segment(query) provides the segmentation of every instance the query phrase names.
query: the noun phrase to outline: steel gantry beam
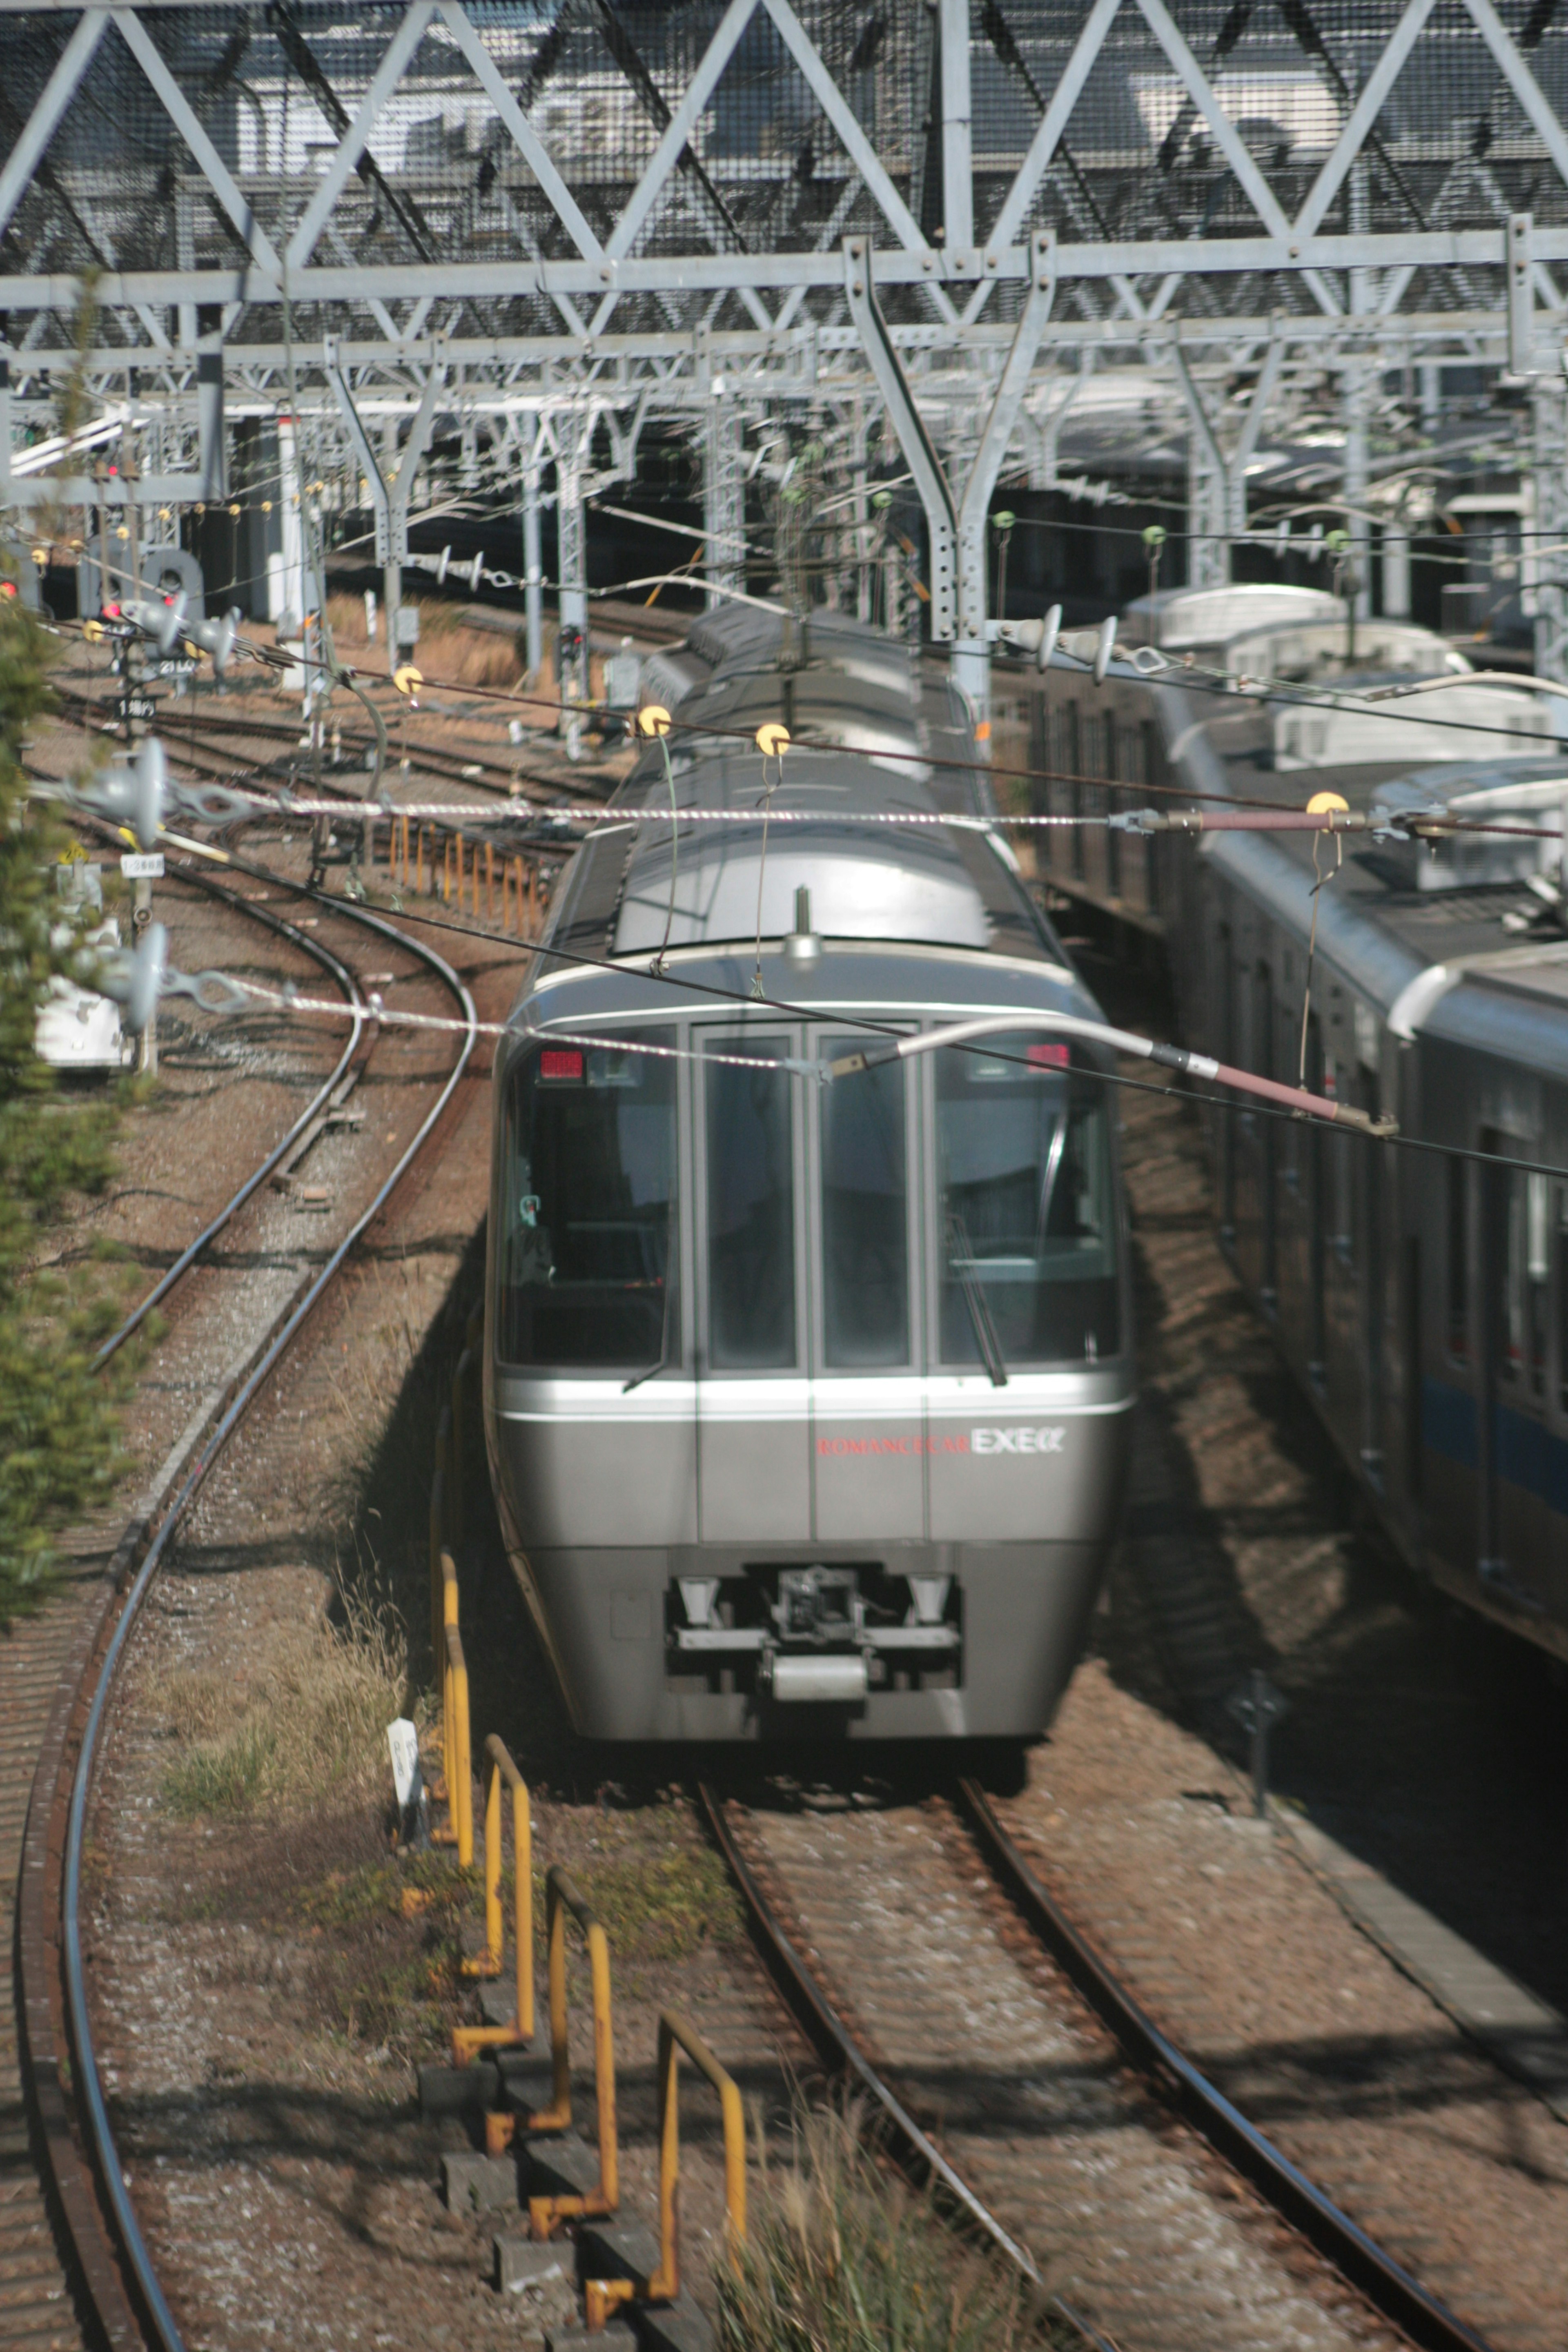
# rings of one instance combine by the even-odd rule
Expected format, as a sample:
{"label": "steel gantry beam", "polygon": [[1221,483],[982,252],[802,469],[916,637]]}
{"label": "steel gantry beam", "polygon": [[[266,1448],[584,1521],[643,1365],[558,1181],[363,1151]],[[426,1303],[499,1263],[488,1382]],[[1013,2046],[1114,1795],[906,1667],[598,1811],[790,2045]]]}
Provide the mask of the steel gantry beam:
{"label": "steel gantry beam", "polygon": [[[858,601],[869,599],[866,419],[880,408],[926,512],[931,626],[983,691],[988,507],[1004,468],[1054,439],[1080,370],[1134,385],[1188,448],[1194,572],[1222,574],[1247,520],[1247,472],[1271,419],[1303,400],[1306,372],[1332,388],[1343,436],[1341,490],[1364,604],[1373,553],[1373,417],[1388,371],[1479,364],[1530,388],[1535,426],[1522,455],[1542,526],[1568,510],[1562,358],[1568,330],[1568,128],[1549,95],[1568,87],[1568,22],[1537,7],[1516,31],[1491,0],[1373,0],[1331,22],[1201,0],[905,0],[858,13],[839,0],[699,0],[679,12],[632,11],[617,0],[560,0],[534,20],[455,0],[344,1],[258,13],[237,0],[113,0],[72,7],[0,0],[0,360],[10,417],[0,497],[15,511],[103,503],[104,489],[68,446],[49,454],[47,375],[68,367],[154,457],[114,499],[179,505],[227,497],[226,453],[237,428],[302,410],[370,485],[384,563],[400,562],[416,468],[450,400],[468,437],[488,418],[491,467],[521,512],[531,660],[539,657],[542,468],[553,464],[565,601],[584,611],[582,520],[596,417],[615,418],[613,470],[625,473],[644,415],[679,423],[700,452],[710,584],[740,585],[749,427],[796,409],[853,420]],[[415,429],[389,488],[357,409],[391,399]],[[1541,659],[1568,664],[1557,557],[1532,573]],[[1409,522],[1384,497],[1384,593],[1391,610],[1408,604]]]}

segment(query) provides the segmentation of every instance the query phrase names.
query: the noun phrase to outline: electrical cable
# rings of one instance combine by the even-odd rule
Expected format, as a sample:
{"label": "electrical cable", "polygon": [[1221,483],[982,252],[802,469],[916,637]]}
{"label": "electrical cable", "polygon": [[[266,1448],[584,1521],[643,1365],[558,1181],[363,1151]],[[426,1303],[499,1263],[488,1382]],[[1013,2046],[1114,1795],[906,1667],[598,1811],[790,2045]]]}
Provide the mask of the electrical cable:
{"label": "electrical cable", "polygon": [[[530,941],[524,953],[554,962],[626,978],[647,978],[691,995],[715,1000],[747,1012],[762,1010],[816,1026],[845,1027],[845,1014],[771,997],[755,998],[749,992],[692,979],[677,970],[653,974],[647,968]],[[1192,1085],[1164,1085],[1091,1063],[1073,1065],[1074,1074],[1083,1078],[1231,1114],[1277,1119],[1300,1126],[1304,1113],[1259,1099],[1245,1106]],[[1421,1139],[1398,1129],[1387,1133],[1360,1131],[1367,1143],[1568,1181],[1567,1167]],[[401,920],[497,944],[508,944],[498,934],[463,921],[401,908],[395,912]],[[896,1040],[909,1034],[898,1024],[857,1012],[854,1028]],[[951,1048],[1033,1069],[1027,1058],[985,1047],[960,1045]],[[236,856],[237,869],[275,883],[283,880],[271,867]],[[339,907],[342,901],[317,887],[289,883],[289,887],[328,907]],[[595,1045],[610,1042],[596,1036]]]}

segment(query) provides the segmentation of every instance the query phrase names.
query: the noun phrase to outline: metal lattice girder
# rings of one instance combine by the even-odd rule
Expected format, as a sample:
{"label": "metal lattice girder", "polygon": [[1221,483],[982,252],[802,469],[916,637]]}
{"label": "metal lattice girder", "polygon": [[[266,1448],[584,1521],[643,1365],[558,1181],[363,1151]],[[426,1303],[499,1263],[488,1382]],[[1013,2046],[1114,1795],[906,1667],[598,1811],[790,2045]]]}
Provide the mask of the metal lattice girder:
{"label": "metal lattice girder", "polygon": [[[1362,265],[1430,308],[1449,306],[1465,272],[1505,317],[1507,213],[1534,213],[1531,282],[1568,257],[1568,131],[1559,115],[1568,32],[1536,11],[1516,37],[1489,0],[1380,0],[1326,17],[1176,0],[938,0],[935,37],[917,39],[905,11],[847,17],[839,0],[698,0],[679,12],[576,0],[541,30],[446,0],[251,15],[225,1],[59,10],[1,4],[0,309],[70,310],[89,263],[130,348],[171,344],[163,308],[237,304],[255,328],[283,304],[321,306],[313,332],[409,301],[491,307],[513,334],[530,310],[577,341],[555,303],[593,305],[592,332],[675,297],[671,333],[691,330],[690,304],[721,297],[765,330],[773,294],[833,317],[837,239],[848,230],[896,246],[879,258],[879,283],[919,289],[914,314],[958,334],[1009,282],[1028,282],[1028,231],[1055,229],[1063,282],[1128,319],[1204,315],[1205,281],[1240,274],[1261,282],[1262,308],[1351,314],[1346,272]],[[1365,222],[1352,222],[1351,184],[1362,165],[1371,173]],[[922,146],[928,118],[939,127],[939,171],[928,186]],[[174,216],[195,220],[194,259],[179,258]]]}
{"label": "metal lattice girder", "polygon": [[[423,355],[440,334],[465,406],[529,430],[563,397],[707,418],[696,338],[750,415],[800,397],[861,404],[890,356],[945,479],[1003,376],[1037,440],[1046,391],[1016,323],[1037,299],[1039,238],[1053,240],[1058,283],[1050,352],[1148,377],[1191,439],[1197,562],[1218,563],[1245,520],[1245,468],[1265,413],[1310,362],[1338,388],[1347,426],[1345,503],[1364,499],[1369,404],[1387,367],[1462,358],[1547,387],[1568,331],[1568,15],[1471,0],[1294,0],[1289,11],[1219,0],[942,0],[929,9],[826,0],[555,0],[539,17],[445,0],[279,0],[263,13],[235,0],[125,0],[61,8],[0,0],[0,289],[16,435],[46,431],[41,371],[72,364],[86,275],[95,273],[87,383],[109,401],[142,386],[171,421],[147,432],[138,503],[221,496],[224,418],[300,394],[327,439],[346,436],[319,353],[332,336],[345,379],[416,402]],[[941,633],[968,643],[984,604],[984,512],[974,476],[970,520],[935,493]],[[90,476],[30,477],[21,446],[7,504],[97,501]],[[846,237],[860,241],[883,326],[865,341],[841,257]],[[1218,396],[1266,363],[1244,415]],[[1539,425],[1534,467],[1563,469],[1555,435]],[[1371,522],[1351,516],[1365,594]]]}

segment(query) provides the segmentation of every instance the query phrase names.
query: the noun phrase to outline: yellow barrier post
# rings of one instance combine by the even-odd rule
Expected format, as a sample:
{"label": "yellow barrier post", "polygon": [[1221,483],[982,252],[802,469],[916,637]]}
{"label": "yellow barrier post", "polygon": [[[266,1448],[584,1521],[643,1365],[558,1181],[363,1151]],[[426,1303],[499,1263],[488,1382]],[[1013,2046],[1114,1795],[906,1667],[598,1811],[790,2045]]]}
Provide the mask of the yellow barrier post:
{"label": "yellow barrier post", "polygon": [[[584,1937],[591,1969],[599,2169],[598,2186],[584,2196],[566,2195],[530,2199],[531,2225],[536,2238],[546,2239],[559,2221],[570,2218],[600,2218],[615,2213],[618,2205],[618,2159],[609,1948],[603,1928],[571,1877],[560,1865],[552,1865],[546,1878],[549,2006],[554,2094],[550,2106],[528,2117],[529,2129],[556,2132],[569,2130],[573,2121],[565,1937],[567,1916],[575,1919]],[[515,2136],[516,2116],[492,2114],[486,2116],[486,2147],[491,2155],[501,2155]]]}
{"label": "yellow barrier post", "polygon": [[[444,1762],[450,1824],[447,1842],[456,1842],[459,1865],[466,1868],[472,1864],[473,1850],[468,1677],[460,1634],[454,1617],[445,1628],[446,1673],[444,1678]],[[449,1589],[456,1595],[455,1577]]]}
{"label": "yellow barrier post", "polygon": [[431,1585],[431,1639],[433,1671],[439,1672],[442,1664],[444,1623],[443,1560],[447,1542],[446,1523],[447,1471],[451,1424],[449,1406],[444,1406],[437,1424],[435,1464],[431,1492],[428,1537]]}
{"label": "yellow barrier post", "polygon": [[[647,2283],[645,2299],[650,2303],[673,2303],[679,2292],[679,2060],[682,2049],[719,2094],[724,2137],[727,2232],[731,2254],[746,2235],[746,2147],[743,2107],[739,2087],[682,2012],[667,2009],[658,2020],[658,2072],[659,2089],[659,2267]],[[635,2283],[629,2279],[589,2280],[584,2284],[585,2321],[590,2329],[604,2328],[616,2306],[635,2299]]]}
{"label": "yellow barrier post", "polygon": [[534,2008],[531,1809],[528,1789],[503,1743],[493,1734],[486,1738],[485,1751],[489,1769],[485,1822],[486,1951],[479,1961],[464,1962],[465,1972],[493,1978],[500,1975],[504,1956],[504,1925],[500,1895],[502,1871],[502,1783],[511,1790],[513,1816],[516,2009],[510,2025],[454,2029],[454,2063],[466,2065],[484,2048],[510,2047],[531,2042],[535,2026]]}

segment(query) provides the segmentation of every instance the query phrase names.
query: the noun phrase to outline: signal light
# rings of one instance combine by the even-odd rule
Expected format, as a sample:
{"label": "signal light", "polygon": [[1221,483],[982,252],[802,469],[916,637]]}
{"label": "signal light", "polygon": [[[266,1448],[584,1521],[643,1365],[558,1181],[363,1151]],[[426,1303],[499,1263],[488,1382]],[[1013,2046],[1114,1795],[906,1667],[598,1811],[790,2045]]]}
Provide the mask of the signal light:
{"label": "signal light", "polygon": [[1067,1045],[1057,1043],[1031,1044],[1026,1050],[1026,1059],[1030,1067],[1060,1069],[1068,1067],[1070,1063],[1070,1049]]}
{"label": "signal light", "polygon": [[541,1055],[540,1075],[542,1080],[581,1081],[584,1074],[584,1055],[580,1049],[544,1048]]}

